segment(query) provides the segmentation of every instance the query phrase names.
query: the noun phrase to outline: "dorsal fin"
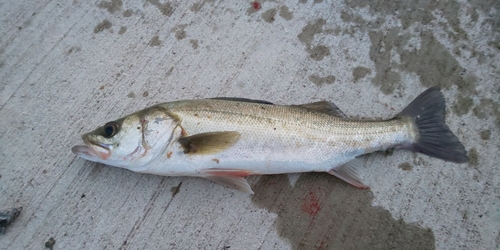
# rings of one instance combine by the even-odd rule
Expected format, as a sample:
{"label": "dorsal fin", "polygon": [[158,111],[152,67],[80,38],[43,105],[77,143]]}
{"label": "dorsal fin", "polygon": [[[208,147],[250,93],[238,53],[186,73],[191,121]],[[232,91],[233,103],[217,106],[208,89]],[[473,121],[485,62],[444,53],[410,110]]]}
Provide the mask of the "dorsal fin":
{"label": "dorsal fin", "polygon": [[219,100],[236,101],[238,102],[242,102],[257,103],[262,104],[275,105],[272,103],[267,101],[259,100],[249,99],[245,98],[229,97],[218,97],[214,98],[210,98],[210,99]]}
{"label": "dorsal fin", "polygon": [[325,101],[318,101],[320,102],[315,102],[306,104],[298,105],[292,105],[299,107],[311,110],[318,112],[327,114],[341,118],[347,118],[347,117],[334,103]]}

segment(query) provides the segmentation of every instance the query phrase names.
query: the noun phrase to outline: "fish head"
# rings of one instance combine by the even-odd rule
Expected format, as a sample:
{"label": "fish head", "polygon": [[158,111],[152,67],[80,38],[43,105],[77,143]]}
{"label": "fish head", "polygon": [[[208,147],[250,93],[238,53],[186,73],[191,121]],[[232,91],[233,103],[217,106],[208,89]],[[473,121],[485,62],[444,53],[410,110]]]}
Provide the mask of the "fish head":
{"label": "fish head", "polygon": [[78,156],[88,160],[101,163],[112,166],[124,168],[134,171],[139,171],[147,167],[148,163],[155,159],[166,150],[172,139],[178,123],[176,119],[168,114],[164,109],[157,106],[140,111],[117,120],[108,122],[104,125],[82,136],[85,145],[79,145],[72,148],[72,152]]}

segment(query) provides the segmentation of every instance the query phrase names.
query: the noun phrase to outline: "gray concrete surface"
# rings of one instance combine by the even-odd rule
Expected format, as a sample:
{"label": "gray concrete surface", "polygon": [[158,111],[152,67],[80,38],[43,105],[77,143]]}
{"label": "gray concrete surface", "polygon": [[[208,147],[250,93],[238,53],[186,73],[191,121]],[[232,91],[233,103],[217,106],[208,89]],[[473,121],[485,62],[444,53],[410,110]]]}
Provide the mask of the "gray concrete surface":
{"label": "gray concrete surface", "polygon": [[[261,1],[261,9],[254,9],[250,1],[171,1],[157,0],[135,1],[116,0],[106,1],[8,0],[0,3],[0,209],[23,206],[22,213],[0,238],[0,249],[42,249],[51,236],[55,241],[53,249],[338,249],[500,249],[500,182],[498,162],[500,115],[500,1],[380,1],[350,0],[330,2],[321,0]],[[326,174],[279,175],[248,178],[256,194],[252,196],[226,188],[203,179],[144,175],[85,161],[74,156],[69,148],[81,142],[80,135],[108,121],[159,102],[207,97],[232,96],[261,99],[283,104],[296,104],[322,100],[334,101],[349,116],[390,118],[426,88],[435,85],[442,86],[448,105],[448,123],[469,151],[469,164],[454,164],[404,151],[385,157],[379,155],[368,158],[362,176],[372,191],[358,190]]]}

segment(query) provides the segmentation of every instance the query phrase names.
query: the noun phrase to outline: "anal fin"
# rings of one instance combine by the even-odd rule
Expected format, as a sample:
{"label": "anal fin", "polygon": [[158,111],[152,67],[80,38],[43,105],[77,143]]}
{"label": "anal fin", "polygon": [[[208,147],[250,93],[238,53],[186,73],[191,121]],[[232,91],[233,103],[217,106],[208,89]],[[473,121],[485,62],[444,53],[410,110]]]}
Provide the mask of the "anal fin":
{"label": "anal fin", "polygon": [[254,193],[247,181],[242,177],[254,174],[250,171],[237,169],[231,169],[214,168],[201,171],[202,177],[231,188],[236,189],[249,194],[254,194]]}
{"label": "anal fin", "polygon": [[363,164],[363,160],[361,159],[356,158],[356,159],[342,165],[336,167],[327,172],[328,173],[337,177],[358,188],[365,189],[369,189],[369,187],[364,184],[363,184],[358,175],[358,169],[360,169],[361,168]]}

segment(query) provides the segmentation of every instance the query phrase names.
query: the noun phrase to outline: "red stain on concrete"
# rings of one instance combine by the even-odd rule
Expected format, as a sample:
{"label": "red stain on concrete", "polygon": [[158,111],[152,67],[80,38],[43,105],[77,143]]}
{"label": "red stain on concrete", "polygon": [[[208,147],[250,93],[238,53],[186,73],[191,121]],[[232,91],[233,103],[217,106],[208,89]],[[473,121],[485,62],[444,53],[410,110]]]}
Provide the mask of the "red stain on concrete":
{"label": "red stain on concrete", "polygon": [[315,216],[320,212],[321,208],[320,204],[319,203],[319,199],[316,194],[312,191],[309,191],[305,198],[303,203],[301,207],[302,211],[306,212],[307,213],[312,216]]}
{"label": "red stain on concrete", "polygon": [[319,250],[327,249],[327,247],[324,241],[321,241],[319,246],[316,248],[314,249]]}
{"label": "red stain on concrete", "polygon": [[261,9],[261,5],[260,2],[256,1],[255,1],[253,2],[252,3],[252,7],[256,10],[260,10]]}

